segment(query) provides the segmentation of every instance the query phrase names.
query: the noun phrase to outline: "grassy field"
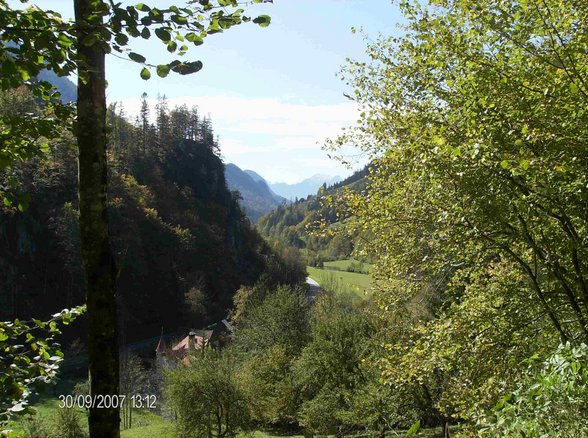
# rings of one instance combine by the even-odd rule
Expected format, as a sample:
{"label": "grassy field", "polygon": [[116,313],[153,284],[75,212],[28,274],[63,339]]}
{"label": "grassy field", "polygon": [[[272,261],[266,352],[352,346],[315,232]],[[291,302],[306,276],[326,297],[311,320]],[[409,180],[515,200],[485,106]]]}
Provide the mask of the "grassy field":
{"label": "grassy field", "polygon": [[[121,431],[121,438],[173,438],[177,436],[173,423],[159,416],[152,411],[144,409],[145,410],[134,410],[133,417],[133,428]],[[59,399],[44,399],[34,404],[37,413],[34,417],[45,425],[45,430],[49,429],[55,431],[54,421],[59,409]],[[239,438],[304,438],[302,435],[257,430],[252,432],[238,434]],[[45,435],[25,434],[27,420],[22,418],[8,426],[14,431],[8,437],[13,438],[21,438],[27,436],[47,436]],[[425,438],[439,437],[442,430],[438,429],[428,429],[419,431],[415,436]],[[361,433],[347,436],[355,438],[375,438],[377,434]],[[84,409],[78,409],[84,428],[87,433],[87,423],[84,417],[85,413]],[[407,436],[401,431],[394,431],[393,436],[402,437]],[[334,438],[334,436],[316,435],[315,438]],[[452,430],[457,431],[457,427]]]}
{"label": "grassy field", "polygon": [[328,287],[334,284],[343,292],[352,292],[362,297],[366,297],[366,292],[369,288],[371,283],[371,279],[370,275],[351,272],[321,269],[307,266],[307,271],[310,277],[319,283],[327,287]]}
{"label": "grassy field", "polygon": [[[351,264],[358,264],[359,262],[353,259],[344,259],[340,260],[324,262],[324,268],[327,269],[343,271],[348,271]],[[368,263],[362,263],[364,269],[366,273],[371,269],[372,265]]]}
{"label": "grassy field", "polygon": [[[10,423],[8,428],[12,430],[9,438],[19,438],[34,435],[34,431],[56,432],[57,428],[56,420],[60,409],[59,406],[60,400],[53,398],[39,400],[34,406],[36,411],[36,415],[22,417],[15,421]],[[152,411],[145,409],[141,410],[137,409],[133,411],[133,428],[121,431],[121,438],[160,438],[174,438],[175,436],[173,425],[156,414]],[[87,432],[86,410],[80,408],[76,408],[81,420],[84,430]]]}
{"label": "grassy field", "polygon": [[134,415],[139,415],[133,421],[133,426],[132,428],[121,431],[121,438],[174,438],[176,435],[173,424],[152,412],[144,410],[135,412]]}

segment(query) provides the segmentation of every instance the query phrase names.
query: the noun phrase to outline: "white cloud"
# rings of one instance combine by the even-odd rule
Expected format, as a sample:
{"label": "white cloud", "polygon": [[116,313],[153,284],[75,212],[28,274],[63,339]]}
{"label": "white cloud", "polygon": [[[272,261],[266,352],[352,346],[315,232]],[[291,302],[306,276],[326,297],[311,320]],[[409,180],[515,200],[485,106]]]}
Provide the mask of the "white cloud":
{"label": "white cloud", "polygon": [[[210,114],[215,132],[221,138],[221,151],[227,162],[243,163],[269,179],[297,181],[316,173],[326,173],[330,172],[345,173],[340,164],[327,158],[325,152],[320,149],[325,139],[338,135],[343,127],[354,123],[357,118],[357,106],[351,102],[315,105],[292,102],[291,95],[282,99],[274,98],[247,98],[239,96],[219,95],[215,96],[190,96],[167,99],[170,109],[177,105],[198,106],[202,114]],[[134,117],[139,111],[140,99],[122,101],[127,113]],[[296,172],[284,172],[277,169],[283,169],[285,164],[289,166],[296,164],[302,167]],[[157,99],[148,99],[153,114]]]}

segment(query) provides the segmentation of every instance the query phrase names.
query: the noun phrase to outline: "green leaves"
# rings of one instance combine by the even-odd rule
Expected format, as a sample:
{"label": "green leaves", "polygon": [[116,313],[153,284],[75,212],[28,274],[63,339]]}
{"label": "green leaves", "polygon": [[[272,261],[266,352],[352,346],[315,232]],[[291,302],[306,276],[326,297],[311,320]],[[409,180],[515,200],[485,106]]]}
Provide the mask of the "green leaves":
{"label": "green leaves", "polygon": [[170,66],[166,64],[162,64],[164,65],[158,65],[156,69],[156,72],[159,77],[164,78],[168,75],[170,70]]}
{"label": "green leaves", "polygon": [[[333,141],[333,145],[356,144],[372,158],[374,167],[365,194],[346,198],[346,208],[354,215],[347,227],[370,234],[365,251],[377,259],[379,298],[382,304],[381,316],[389,321],[389,349],[381,355],[388,381],[433,386],[438,393],[437,408],[468,419],[477,415],[469,406],[488,410],[521,359],[564,339],[586,341],[588,312],[582,285],[588,271],[588,255],[582,242],[588,242],[587,207],[588,181],[586,176],[588,121],[581,69],[588,65],[588,31],[578,31],[576,24],[588,19],[588,11],[574,3],[548,0],[539,8],[523,6],[518,1],[466,0],[457,2],[435,2],[433,7],[422,6],[422,2],[402,2],[408,34],[393,38],[384,37],[367,47],[368,63],[350,61],[344,72],[346,81],[356,87],[354,96],[362,110],[357,125]],[[542,9],[556,11],[557,21],[546,21]],[[538,341],[534,332],[546,337]]]}
{"label": "green leaves", "polygon": [[[192,434],[196,431],[204,436],[220,436],[224,434],[234,436],[241,430],[248,430],[250,419],[248,406],[244,401],[244,397],[237,373],[238,368],[235,360],[228,355],[219,356],[212,348],[207,348],[197,354],[190,357],[190,366],[178,367],[166,375],[166,388],[170,407],[179,414],[176,426],[182,435]],[[225,418],[222,422],[210,421],[219,412],[223,412]]]}
{"label": "green leaves", "polygon": [[261,15],[253,19],[253,22],[257,24],[261,27],[268,27],[271,21],[271,17],[267,15]]}
{"label": "green leaves", "polygon": [[143,56],[139,54],[134,52],[130,52],[128,55],[129,58],[134,61],[138,63],[144,63],[146,62],[146,58]]}
{"label": "green leaves", "polygon": [[575,94],[577,94],[579,92],[579,88],[577,84],[572,82],[570,85],[570,91]]}
{"label": "green leaves", "polygon": [[117,33],[115,37],[115,42],[120,45],[123,46],[127,44],[129,40],[128,36],[124,34],[120,33]]}
{"label": "green leaves", "polygon": [[184,25],[188,24],[188,18],[184,16],[178,15],[172,15],[171,18],[171,20],[175,23],[179,25]]}
{"label": "green leaves", "polygon": [[562,344],[546,359],[542,363],[538,363],[537,359],[529,360],[529,367],[522,376],[518,377],[513,390],[499,399],[490,413],[481,417],[479,422],[484,425],[482,430],[486,436],[584,436],[588,431],[585,423],[577,421],[588,406],[588,369],[586,362],[588,351],[585,343],[576,348],[569,344]]}
{"label": "green leaves", "polygon": [[192,32],[187,34],[186,35],[185,37],[187,41],[194,43],[194,45],[198,46],[202,44],[203,44],[203,38]]}
{"label": "green leaves", "polygon": [[67,323],[71,322],[85,312],[85,305],[70,309],[66,309],[55,315],[48,321],[42,321],[38,320],[26,321],[15,320],[10,322],[0,322],[0,350],[2,357],[0,364],[0,425],[4,425],[12,417],[32,412],[27,402],[29,397],[37,391],[39,387],[54,379],[63,357],[59,344],[54,338],[60,334],[58,323]]}
{"label": "green leaves", "polygon": [[151,8],[143,3],[139,3],[135,5],[136,9],[142,12],[148,12],[152,9]]}
{"label": "green leaves", "polygon": [[411,425],[411,427],[407,430],[406,435],[409,436],[414,436],[418,434],[418,433],[421,429],[421,425],[419,420],[416,421],[416,422]]}
{"label": "green leaves", "polygon": [[174,41],[169,41],[167,45],[167,50],[168,52],[173,53],[176,51],[177,47],[177,43]]}
{"label": "green leaves", "polygon": [[171,40],[171,35],[168,29],[162,27],[160,28],[155,29],[155,33],[158,38],[163,42],[167,42]]}
{"label": "green leaves", "polygon": [[146,80],[150,79],[151,75],[151,74],[148,68],[144,67],[141,71],[140,73],[140,77],[144,80]]}
{"label": "green leaves", "polygon": [[182,75],[186,75],[198,72],[202,69],[203,65],[202,61],[196,61],[194,62],[188,62],[180,63],[172,67],[172,70]]}
{"label": "green leaves", "polygon": [[[124,54],[124,48],[129,42],[128,36],[149,39],[153,31],[158,39],[166,45],[166,50],[170,53],[176,53],[181,56],[188,52],[188,46],[180,43],[186,40],[196,46],[202,45],[206,36],[221,32],[244,22],[252,21],[262,27],[267,27],[272,19],[267,15],[261,15],[253,19],[242,15],[244,10],[238,7],[237,0],[198,1],[199,6],[194,8],[185,8],[174,6],[164,9],[154,8],[142,3],[125,8],[115,7],[113,11],[113,24],[116,28],[113,49]],[[168,70],[163,63],[157,67],[158,76],[165,77],[171,70],[183,75],[189,74],[199,71],[203,65],[198,61],[176,64],[170,63]],[[142,64],[146,62],[146,57],[131,51],[127,56],[134,61]],[[140,74],[143,79],[149,79],[150,76],[145,66]],[[227,11],[228,6],[236,9]],[[124,27],[126,34],[120,32]],[[144,25],[140,31],[138,25]],[[218,10],[217,5],[223,8]],[[88,42],[93,44],[95,40]],[[45,45],[50,46],[49,41]]]}

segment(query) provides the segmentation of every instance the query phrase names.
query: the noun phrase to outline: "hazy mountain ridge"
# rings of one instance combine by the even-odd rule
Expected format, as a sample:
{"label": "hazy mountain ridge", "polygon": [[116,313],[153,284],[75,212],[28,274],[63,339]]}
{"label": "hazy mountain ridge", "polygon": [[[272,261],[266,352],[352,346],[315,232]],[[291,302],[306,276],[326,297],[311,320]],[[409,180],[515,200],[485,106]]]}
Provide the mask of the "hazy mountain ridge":
{"label": "hazy mountain ridge", "polygon": [[310,195],[315,194],[320,187],[324,184],[328,186],[337,183],[343,179],[339,176],[333,176],[317,174],[295,184],[279,183],[270,183],[269,186],[272,190],[288,200],[293,201],[297,198],[299,199],[306,198]]}
{"label": "hazy mountain ridge", "polygon": [[72,82],[68,77],[61,77],[56,75],[53,71],[49,70],[44,70],[36,77],[40,80],[43,80],[49,82],[55,86],[61,95],[61,102],[66,103],[75,102],[77,98],[77,85]]}
{"label": "hazy mountain ridge", "polygon": [[244,169],[246,170],[242,170],[249,175],[256,181],[264,181],[265,183],[265,179],[260,175],[254,171],[252,170]]}
{"label": "hazy mountain ridge", "polygon": [[232,191],[238,191],[242,198],[240,202],[246,214],[252,222],[256,222],[260,217],[287,201],[272,191],[265,179],[255,172],[250,170],[243,170],[234,164],[229,163],[225,165],[225,175],[228,187]]}

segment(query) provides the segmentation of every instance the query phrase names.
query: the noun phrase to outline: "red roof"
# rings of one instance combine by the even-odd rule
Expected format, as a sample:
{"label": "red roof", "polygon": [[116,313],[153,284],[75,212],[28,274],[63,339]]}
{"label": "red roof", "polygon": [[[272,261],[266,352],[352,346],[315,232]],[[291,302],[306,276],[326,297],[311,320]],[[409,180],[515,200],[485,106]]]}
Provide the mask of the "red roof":
{"label": "red roof", "polygon": [[201,330],[196,332],[192,332],[186,337],[179,342],[179,343],[172,347],[172,350],[176,352],[182,352],[186,353],[189,349],[190,343],[190,338],[193,337],[193,342],[192,349],[201,349],[208,345],[213,333],[213,330]]}

